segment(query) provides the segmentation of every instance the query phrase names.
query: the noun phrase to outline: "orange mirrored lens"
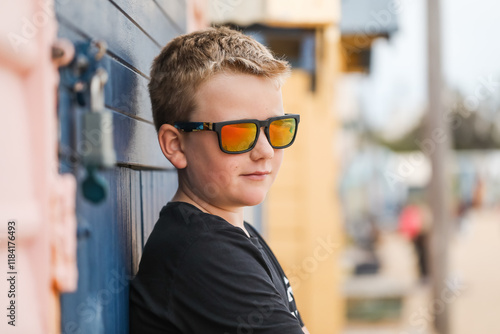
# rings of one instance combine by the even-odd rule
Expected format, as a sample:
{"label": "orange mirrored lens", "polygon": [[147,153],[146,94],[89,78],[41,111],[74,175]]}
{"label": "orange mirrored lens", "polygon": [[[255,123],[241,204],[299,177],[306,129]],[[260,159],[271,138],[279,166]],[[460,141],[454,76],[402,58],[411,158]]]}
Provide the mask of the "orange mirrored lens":
{"label": "orange mirrored lens", "polygon": [[250,123],[240,123],[238,124],[232,124],[223,126],[221,130],[221,140],[223,149],[227,151],[233,152],[244,151],[250,148],[254,143],[257,131],[257,127],[256,124]]}
{"label": "orange mirrored lens", "polygon": [[296,122],[294,118],[289,118],[285,119],[280,119],[272,122],[269,127],[269,136],[271,145],[276,148],[283,147],[289,145],[293,139],[295,134],[296,128]]}

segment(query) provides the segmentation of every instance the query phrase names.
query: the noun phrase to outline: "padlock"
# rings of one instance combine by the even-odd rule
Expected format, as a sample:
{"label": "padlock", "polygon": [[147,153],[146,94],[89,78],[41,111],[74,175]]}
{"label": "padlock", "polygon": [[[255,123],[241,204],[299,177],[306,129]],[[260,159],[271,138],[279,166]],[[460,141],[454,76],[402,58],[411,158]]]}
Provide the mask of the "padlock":
{"label": "padlock", "polygon": [[[107,47],[104,41],[75,42],[73,60],[67,66],[60,69],[61,86],[67,90],[70,94],[74,94],[73,99],[77,104],[79,112],[84,108],[89,108],[82,114],[79,142],[75,145],[78,149],[79,163],[87,172],[79,186],[85,198],[95,204],[103,202],[109,193],[107,180],[99,173],[99,169],[114,168],[116,161],[116,156],[113,141],[113,120],[112,113],[105,108],[104,99],[104,87],[108,78],[107,72],[99,66],[106,53]],[[62,51],[55,45],[53,51],[53,57],[57,58],[61,56]]]}
{"label": "padlock", "polygon": [[84,197],[95,204],[102,202],[107,196],[108,192],[108,186],[105,180],[95,172],[97,168],[110,168],[114,166],[116,162],[116,156],[113,141],[113,124],[112,113],[105,109],[104,98],[104,86],[107,81],[108,76],[106,71],[102,68],[98,68],[92,78],[90,84],[90,112],[86,112],[83,116],[82,138],[83,142],[81,155],[83,163],[87,170],[87,174],[82,184],[82,189]]}
{"label": "padlock", "polygon": [[107,80],[107,73],[103,68],[98,68],[91,80],[90,87],[90,112],[86,112],[83,116],[82,138],[81,153],[83,163],[86,167],[97,168],[112,168],[116,162],[116,156],[113,141],[113,122],[112,113],[105,109],[104,100],[104,86]]}

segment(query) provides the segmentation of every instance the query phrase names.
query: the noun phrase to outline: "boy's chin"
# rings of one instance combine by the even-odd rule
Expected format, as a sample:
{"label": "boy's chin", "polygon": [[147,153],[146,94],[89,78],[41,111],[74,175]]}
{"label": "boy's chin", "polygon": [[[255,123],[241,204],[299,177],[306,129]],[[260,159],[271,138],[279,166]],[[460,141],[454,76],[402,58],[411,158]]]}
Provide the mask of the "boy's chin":
{"label": "boy's chin", "polygon": [[243,202],[244,204],[244,206],[255,206],[260,204],[265,200],[266,196],[266,194],[254,194],[253,196],[249,196],[245,198]]}

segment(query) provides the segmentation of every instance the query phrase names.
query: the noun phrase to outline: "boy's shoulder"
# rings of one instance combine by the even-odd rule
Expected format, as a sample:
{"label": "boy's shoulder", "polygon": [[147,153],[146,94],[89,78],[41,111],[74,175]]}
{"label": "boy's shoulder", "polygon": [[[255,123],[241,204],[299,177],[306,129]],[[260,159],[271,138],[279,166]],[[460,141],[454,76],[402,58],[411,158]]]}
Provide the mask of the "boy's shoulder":
{"label": "boy's shoulder", "polygon": [[222,218],[218,216],[203,212],[196,207],[186,202],[170,202],[161,209],[159,218],[154,227],[145,245],[145,249],[168,252],[171,256],[187,248],[192,244],[201,239],[217,240],[246,239],[246,235],[241,229],[234,226]]}
{"label": "boy's shoulder", "polygon": [[[160,211],[160,216],[153,229],[143,249],[140,266],[139,275],[157,275],[158,271],[170,273],[175,268],[175,272],[181,266],[188,271],[194,265],[199,271],[201,267],[210,270],[224,258],[223,262],[250,263],[258,264],[263,268],[267,267],[258,248],[261,247],[257,236],[252,232],[249,232],[255,236],[249,239],[243,230],[232,225],[221,217],[203,212],[191,204],[180,202],[170,202]],[[249,225],[245,224],[248,230]]]}

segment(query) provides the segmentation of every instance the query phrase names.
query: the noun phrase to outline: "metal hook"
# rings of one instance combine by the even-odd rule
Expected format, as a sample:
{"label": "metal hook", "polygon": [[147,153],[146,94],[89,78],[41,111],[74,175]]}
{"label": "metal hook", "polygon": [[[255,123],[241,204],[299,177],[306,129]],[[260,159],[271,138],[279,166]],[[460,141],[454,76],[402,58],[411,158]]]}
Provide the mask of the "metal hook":
{"label": "metal hook", "polygon": [[106,53],[107,49],[107,44],[106,42],[102,40],[99,40],[95,42],[96,47],[97,45],[98,50],[97,54],[95,56],[95,60],[99,61],[100,60],[103,58]]}
{"label": "metal hook", "polygon": [[104,96],[104,87],[108,79],[108,75],[106,71],[102,68],[98,68],[95,73],[91,80],[90,87],[90,105],[91,111],[102,111],[105,105]]}

